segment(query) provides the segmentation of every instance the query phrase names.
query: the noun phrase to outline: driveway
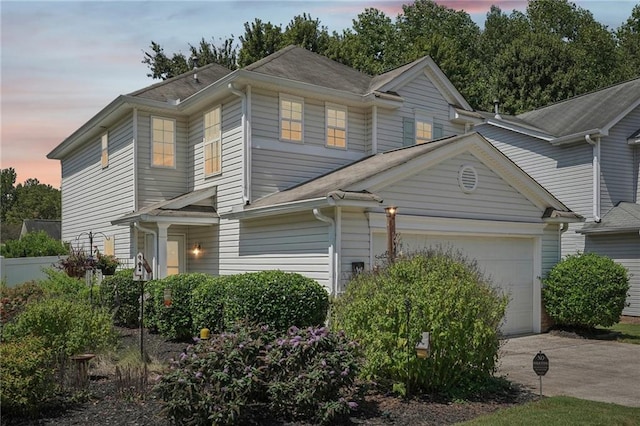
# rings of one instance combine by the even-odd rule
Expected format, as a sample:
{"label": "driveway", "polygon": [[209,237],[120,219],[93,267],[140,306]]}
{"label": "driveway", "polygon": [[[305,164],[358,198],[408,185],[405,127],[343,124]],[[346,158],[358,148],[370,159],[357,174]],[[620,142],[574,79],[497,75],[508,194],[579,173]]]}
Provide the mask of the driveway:
{"label": "driveway", "polygon": [[628,344],[609,341],[566,338],[547,334],[511,338],[503,342],[499,364],[498,375],[504,376],[511,381],[522,384],[525,388],[539,394],[539,378],[533,370],[533,357],[541,350],[549,360],[549,370],[542,379],[542,393],[546,396],[566,395],[583,399],[612,403],[629,406],[640,407],[640,345]]}

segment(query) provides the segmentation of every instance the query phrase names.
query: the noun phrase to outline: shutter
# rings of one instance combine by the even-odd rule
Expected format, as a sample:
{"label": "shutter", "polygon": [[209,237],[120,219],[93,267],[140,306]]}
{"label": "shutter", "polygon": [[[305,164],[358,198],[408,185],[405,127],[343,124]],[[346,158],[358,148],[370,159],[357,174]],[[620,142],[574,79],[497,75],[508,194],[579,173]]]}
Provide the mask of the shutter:
{"label": "shutter", "polygon": [[439,139],[443,137],[444,135],[443,129],[443,125],[440,123],[434,123],[433,126],[433,139]]}
{"label": "shutter", "polygon": [[413,118],[403,117],[403,146],[410,146],[415,145],[415,122]]}

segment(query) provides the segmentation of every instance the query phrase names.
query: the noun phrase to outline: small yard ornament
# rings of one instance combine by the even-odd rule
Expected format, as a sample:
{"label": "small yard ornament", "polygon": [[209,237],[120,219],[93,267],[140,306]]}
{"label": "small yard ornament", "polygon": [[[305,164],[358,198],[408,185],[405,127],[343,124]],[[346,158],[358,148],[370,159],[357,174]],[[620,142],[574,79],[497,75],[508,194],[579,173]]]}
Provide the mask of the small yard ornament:
{"label": "small yard ornament", "polygon": [[416,355],[420,358],[424,359],[430,357],[430,332],[422,332],[422,337],[421,341],[416,344]]}

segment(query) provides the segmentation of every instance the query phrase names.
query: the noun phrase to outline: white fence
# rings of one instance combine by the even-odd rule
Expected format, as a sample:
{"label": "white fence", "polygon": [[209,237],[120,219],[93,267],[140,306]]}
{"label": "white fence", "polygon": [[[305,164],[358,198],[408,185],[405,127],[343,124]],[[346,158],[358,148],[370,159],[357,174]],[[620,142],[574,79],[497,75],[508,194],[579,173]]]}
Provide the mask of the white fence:
{"label": "white fence", "polygon": [[0,255],[0,277],[7,286],[12,287],[25,282],[33,280],[37,280],[46,278],[42,268],[49,268],[58,263],[61,258],[57,256],[37,257],[13,258],[5,258]]}

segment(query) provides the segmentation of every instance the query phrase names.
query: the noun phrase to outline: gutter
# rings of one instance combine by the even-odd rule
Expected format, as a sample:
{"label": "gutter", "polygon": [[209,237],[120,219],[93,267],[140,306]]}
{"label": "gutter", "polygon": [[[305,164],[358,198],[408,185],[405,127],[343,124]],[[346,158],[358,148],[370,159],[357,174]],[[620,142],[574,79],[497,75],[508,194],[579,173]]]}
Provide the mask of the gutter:
{"label": "gutter", "polygon": [[318,208],[314,208],[312,211],[316,219],[326,223],[329,225],[329,245],[328,249],[329,271],[329,280],[331,291],[331,295],[337,295],[336,272],[336,263],[335,259],[336,255],[336,251],[335,247],[337,238],[336,237],[337,228],[334,219],[331,218],[322,214]]}
{"label": "gutter", "polygon": [[600,187],[601,183],[600,174],[600,136],[596,136],[595,140],[591,139],[591,137],[588,133],[585,137],[586,142],[593,146],[592,175],[593,184],[592,193],[593,217],[595,223],[601,223],[600,210],[601,198],[600,200],[601,192]]}
{"label": "gutter", "polygon": [[247,109],[248,111],[247,102],[247,95],[235,87],[233,83],[229,83],[228,87],[233,95],[240,97],[242,106],[242,115],[241,120],[243,144],[242,180],[242,189],[243,187],[242,202],[244,206],[250,204],[249,173],[250,160],[249,159],[250,143],[247,132]]}

